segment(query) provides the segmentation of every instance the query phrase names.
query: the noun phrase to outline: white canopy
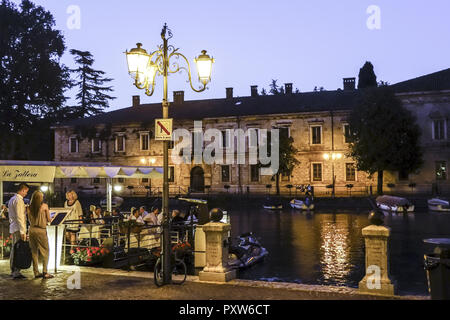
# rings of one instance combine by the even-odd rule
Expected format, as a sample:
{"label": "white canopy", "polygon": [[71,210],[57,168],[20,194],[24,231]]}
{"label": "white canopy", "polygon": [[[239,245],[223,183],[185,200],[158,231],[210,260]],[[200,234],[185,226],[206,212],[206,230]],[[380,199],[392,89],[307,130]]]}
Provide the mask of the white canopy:
{"label": "white canopy", "polygon": [[152,166],[119,166],[108,163],[62,162],[30,161],[20,161],[0,160],[0,204],[3,204],[3,181],[22,182],[53,182],[55,178],[107,178],[107,210],[111,210],[112,187],[111,182],[112,178],[163,178],[163,168]]}
{"label": "white canopy", "polygon": [[84,163],[62,162],[26,161],[14,161],[0,160],[0,181],[29,182],[53,182],[55,178],[163,178],[163,168],[152,166],[119,166],[108,163]]}

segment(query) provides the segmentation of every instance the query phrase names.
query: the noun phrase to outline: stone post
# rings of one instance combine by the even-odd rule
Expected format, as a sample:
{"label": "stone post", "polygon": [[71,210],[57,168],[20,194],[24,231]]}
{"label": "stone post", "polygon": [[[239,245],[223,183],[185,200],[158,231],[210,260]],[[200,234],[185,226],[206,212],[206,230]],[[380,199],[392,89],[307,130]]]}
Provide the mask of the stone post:
{"label": "stone post", "polygon": [[394,286],[391,281],[389,275],[388,248],[388,240],[390,233],[390,229],[386,227],[378,225],[371,225],[361,230],[362,234],[365,239],[365,259],[366,275],[359,283],[359,290],[361,293],[377,295],[390,296],[394,295]]}
{"label": "stone post", "polygon": [[202,226],[205,233],[206,241],[206,265],[203,270],[199,274],[199,281],[226,282],[236,278],[236,270],[229,269],[228,264],[228,246],[224,244],[228,237],[228,231],[231,230],[231,226],[232,225],[218,222],[210,222]]}

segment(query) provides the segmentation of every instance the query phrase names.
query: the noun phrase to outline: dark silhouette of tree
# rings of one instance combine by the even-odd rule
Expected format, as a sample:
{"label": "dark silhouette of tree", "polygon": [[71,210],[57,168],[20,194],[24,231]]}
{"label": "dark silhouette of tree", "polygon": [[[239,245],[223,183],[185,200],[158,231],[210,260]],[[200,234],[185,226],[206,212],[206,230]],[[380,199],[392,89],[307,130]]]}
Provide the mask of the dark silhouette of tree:
{"label": "dark silhouette of tree", "polygon": [[358,85],[358,89],[363,89],[373,87],[377,87],[377,78],[374,72],[374,68],[371,62],[367,61],[366,61],[362,68],[360,68],[359,74]]}
{"label": "dark silhouette of tree", "polygon": [[277,84],[277,80],[272,79],[272,81],[269,85],[270,90],[269,91],[270,94],[273,95],[284,94],[284,88],[282,86],[278,86]]}
{"label": "dark silhouette of tree", "polygon": [[279,169],[276,175],[276,191],[277,195],[280,195],[280,175],[291,176],[293,171],[294,167],[300,163],[295,156],[298,154],[298,150],[293,145],[294,140],[286,134],[280,134],[279,139],[280,137],[279,146]]}
{"label": "dark silhouette of tree", "polygon": [[112,87],[105,85],[114,79],[104,77],[105,72],[100,70],[96,70],[92,68],[94,61],[92,54],[88,51],[81,51],[73,49],[69,51],[73,55],[78,68],[69,70],[76,74],[77,79],[74,84],[79,89],[76,98],[78,105],[73,107],[73,114],[77,117],[82,117],[91,116],[103,113],[105,108],[109,108],[109,100],[112,100],[116,98],[106,94],[113,91]]}
{"label": "dark silhouette of tree", "polygon": [[404,108],[401,102],[389,87],[370,88],[362,92],[355,107],[349,117],[350,134],[347,138],[350,142],[349,146],[350,150],[349,155],[357,161],[357,168],[370,174],[378,173],[378,179],[377,190],[380,195],[383,191],[383,170],[414,172],[419,169],[423,163],[421,150],[419,145],[420,129],[410,111]]}
{"label": "dark silhouette of tree", "polygon": [[0,153],[3,159],[16,159],[51,160],[53,153],[53,134],[50,128],[52,124],[65,118],[63,105],[66,100],[64,93],[65,89],[70,87],[70,79],[68,69],[59,62],[65,50],[64,38],[59,30],[54,29],[55,23],[53,16],[41,6],[37,6],[28,0],[23,0],[19,6],[8,0],[3,0],[0,4],[0,138]]}

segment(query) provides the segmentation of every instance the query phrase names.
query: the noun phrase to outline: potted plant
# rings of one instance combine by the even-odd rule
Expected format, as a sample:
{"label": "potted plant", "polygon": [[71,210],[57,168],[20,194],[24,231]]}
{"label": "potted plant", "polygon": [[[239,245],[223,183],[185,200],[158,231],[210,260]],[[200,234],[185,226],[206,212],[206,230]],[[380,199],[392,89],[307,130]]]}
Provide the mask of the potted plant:
{"label": "potted plant", "polygon": [[12,235],[9,235],[7,238],[6,236],[4,240],[0,234],[0,242],[3,248],[3,256],[9,256],[10,252],[11,252],[12,244]]}
{"label": "potted plant", "polygon": [[75,265],[85,266],[90,265],[94,265],[103,262],[104,258],[110,253],[109,250],[103,247],[90,247],[82,248],[78,247],[74,249],[71,249],[70,253],[72,258]]}

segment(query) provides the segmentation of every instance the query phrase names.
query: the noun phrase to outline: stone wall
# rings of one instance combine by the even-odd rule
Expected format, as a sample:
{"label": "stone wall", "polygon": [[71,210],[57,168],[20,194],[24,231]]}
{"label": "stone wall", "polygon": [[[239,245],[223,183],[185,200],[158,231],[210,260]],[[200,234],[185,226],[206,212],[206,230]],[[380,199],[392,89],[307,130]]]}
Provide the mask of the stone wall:
{"label": "stone wall", "polygon": [[[344,140],[344,129],[347,113],[343,111],[327,112],[305,112],[293,114],[263,115],[209,119],[203,119],[203,129],[214,128],[221,130],[242,128],[245,132],[248,128],[270,129],[288,126],[290,135],[294,140],[294,146],[299,150],[298,159],[300,163],[294,170],[291,177],[280,178],[281,192],[288,193],[287,185],[312,184],[317,194],[331,193],[331,189],[325,186],[332,184],[333,163],[324,159],[322,154],[333,151],[345,155],[348,151],[348,146]],[[113,125],[111,129],[112,134],[107,141],[102,141],[101,153],[96,154],[91,152],[91,140],[83,136],[76,128],[62,127],[55,129],[55,161],[109,162],[120,165],[138,166],[143,164],[159,166],[163,166],[162,151],[163,142],[155,141],[151,133],[154,126],[147,124],[136,124],[127,124]],[[386,192],[431,192],[431,185],[436,182],[435,175],[435,161],[440,160],[447,161],[447,176],[450,165],[450,146],[449,131],[447,128],[447,139],[443,141],[433,141],[431,134],[431,114],[439,113],[446,117],[447,125],[450,125],[450,92],[432,95],[422,94],[399,95],[406,107],[414,113],[422,130],[421,142],[424,153],[424,165],[418,174],[410,174],[407,180],[400,181],[398,172],[386,172],[384,184]],[[266,184],[272,184],[271,193],[275,193],[275,181],[269,176],[260,176],[258,182],[252,182],[247,149],[246,156],[246,164],[230,164],[230,182],[222,182],[221,165],[194,164],[196,163],[174,165],[171,160],[169,150],[169,165],[174,167],[174,181],[170,183],[172,193],[176,193],[180,186],[183,193],[191,186],[191,170],[198,165],[204,171],[204,185],[210,186],[210,192],[227,192],[224,186],[230,185],[228,192],[249,191],[253,193],[267,193]],[[348,194],[347,184],[353,184],[352,194],[365,194],[371,185],[376,190],[376,174],[370,178],[365,172],[356,171],[356,181],[346,181],[346,163],[353,163],[353,159],[343,156],[342,160],[334,160],[334,171],[336,178],[336,195]],[[125,186],[131,185],[135,186],[133,193],[146,193],[144,185],[151,186],[154,193],[162,189],[162,178],[146,182],[136,179],[130,179],[122,182],[114,181]],[[322,125],[322,144],[311,145],[311,125]],[[56,183],[62,188],[93,185],[93,179],[80,180],[71,184],[68,178]],[[150,151],[140,151],[140,135],[141,131],[150,131]],[[115,137],[118,133],[124,134],[126,142],[125,152],[115,152]],[[322,167],[322,181],[312,181],[312,163],[320,163]],[[184,128],[192,132],[194,126],[193,121],[175,120],[174,128]],[[69,153],[69,140],[71,136],[78,136],[78,153]],[[104,192],[105,183],[101,181],[95,191]],[[446,181],[440,182],[444,189],[449,187],[449,176]],[[99,125],[96,129],[99,133],[105,126]],[[416,183],[414,190],[408,186],[412,182]],[[391,189],[387,184],[395,184]],[[149,163],[152,158],[155,163]]]}

